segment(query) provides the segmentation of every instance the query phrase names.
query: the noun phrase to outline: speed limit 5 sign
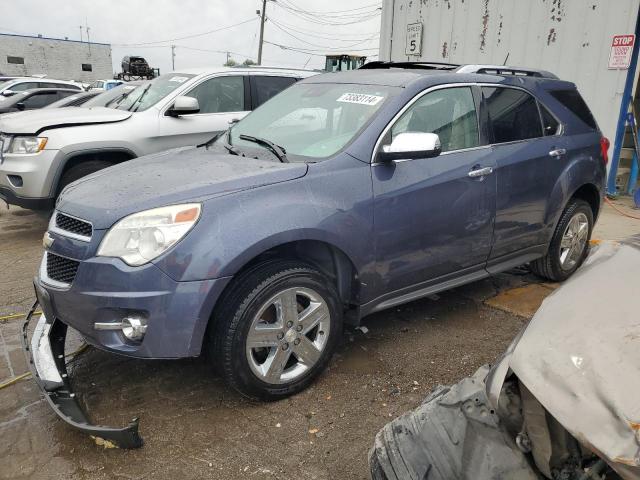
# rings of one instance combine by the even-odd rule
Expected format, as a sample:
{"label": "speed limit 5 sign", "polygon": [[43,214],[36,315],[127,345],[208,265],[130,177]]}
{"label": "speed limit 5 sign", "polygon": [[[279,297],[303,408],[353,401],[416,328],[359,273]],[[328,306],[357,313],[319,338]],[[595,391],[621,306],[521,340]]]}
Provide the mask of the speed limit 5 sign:
{"label": "speed limit 5 sign", "polygon": [[414,55],[418,56],[421,55],[422,35],[423,26],[422,23],[413,23],[407,25],[406,45],[405,52],[406,55]]}

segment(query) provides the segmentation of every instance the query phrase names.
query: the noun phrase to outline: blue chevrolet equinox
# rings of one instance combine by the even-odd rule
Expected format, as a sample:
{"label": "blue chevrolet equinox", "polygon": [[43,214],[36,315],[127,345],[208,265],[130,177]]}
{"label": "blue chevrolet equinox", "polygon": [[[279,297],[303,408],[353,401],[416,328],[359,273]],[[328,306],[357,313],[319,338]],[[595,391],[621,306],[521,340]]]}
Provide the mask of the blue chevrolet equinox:
{"label": "blue chevrolet equinox", "polygon": [[43,313],[29,341],[25,322],[24,342],[35,378],[55,412],[73,426],[126,448],[142,445],[136,418],[125,429],[92,425],[74,398],[62,357],[67,326],[77,330],[92,346],[115,353],[145,359],[196,357],[205,351],[230,385],[251,399],[278,399],[304,389],[325,369],[341,337],[343,323],[355,324],[367,315],[527,263],[535,274],[559,282],[573,274],[587,256],[590,236],[602,203],[608,144],[575,86],[544,71],[488,66],[374,62],[359,70],[315,76],[298,82],[205,144],[148,156],[103,170],[69,185],[61,194],[44,240],[45,252],[34,286]]}

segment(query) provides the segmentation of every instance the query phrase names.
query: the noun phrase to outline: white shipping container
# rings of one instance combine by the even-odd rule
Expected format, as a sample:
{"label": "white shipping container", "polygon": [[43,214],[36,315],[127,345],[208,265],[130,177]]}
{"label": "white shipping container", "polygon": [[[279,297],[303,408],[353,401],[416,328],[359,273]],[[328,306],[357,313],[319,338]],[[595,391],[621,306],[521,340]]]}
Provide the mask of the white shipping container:
{"label": "white shipping container", "polygon": [[[379,59],[390,61],[428,61],[461,64],[492,64],[536,68],[550,71],[562,79],[576,83],[604,133],[613,143],[628,69],[609,69],[609,59],[614,35],[634,34],[640,0],[387,0],[383,0],[382,20]],[[411,39],[407,42],[407,28],[415,41],[416,23],[422,24],[421,44],[415,49],[420,55],[406,55],[412,51]]]}

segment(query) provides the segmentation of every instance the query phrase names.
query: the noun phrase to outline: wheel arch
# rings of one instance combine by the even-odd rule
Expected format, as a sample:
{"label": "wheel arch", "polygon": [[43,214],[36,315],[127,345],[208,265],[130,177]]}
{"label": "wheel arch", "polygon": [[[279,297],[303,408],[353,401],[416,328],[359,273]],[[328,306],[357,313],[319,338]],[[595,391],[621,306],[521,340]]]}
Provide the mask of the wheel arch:
{"label": "wheel arch", "polygon": [[275,245],[254,256],[242,266],[238,273],[242,272],[261,262],[272,259],[297,260],[312,265],[334,282],[343,304],[348,305],[356,303],[358,299],[358,293],[357,284],[358,272],[352,259],[341,249],[333,244],[326,241],[308,239],[292,241]]}
{"label": "wheel arch", "polygon": [[272,244],[265,248],[252,251],[251,255],[243,257],[245,261],[236,270],[232,278],[211,304],[211,310],[206,318],[206,324],[201,330],[203,334],[195,343],[201,346],[201,351],[205,351],[206,345],[205,340],[208,336],[207,331],[214,327],[215,311],[220,308],[221,303],[227,295],[236,286],[234,280],[258,265],[269,260],[297,260],[315,267],[329,278],[336,286],[345,314],[344,319],[345,323],[357,324],[359,319],[357,305],[359,298],[359,272],[353,260],[340,248],[328,241],[315,239],[299,239]]}
{"label": "wheel arch", "polygon": [[107,161],[115,165],[122,162],[136,158],[137,156],[131,149],[124,147],[111,147],[109,148],[102,148],[83,150],[73,152],[67,155],[59,165],[53,182],[51,188],[51,194],[55,195],[59,194],[59,184],[64,174],[72,168],[86,161],[97,160]]}

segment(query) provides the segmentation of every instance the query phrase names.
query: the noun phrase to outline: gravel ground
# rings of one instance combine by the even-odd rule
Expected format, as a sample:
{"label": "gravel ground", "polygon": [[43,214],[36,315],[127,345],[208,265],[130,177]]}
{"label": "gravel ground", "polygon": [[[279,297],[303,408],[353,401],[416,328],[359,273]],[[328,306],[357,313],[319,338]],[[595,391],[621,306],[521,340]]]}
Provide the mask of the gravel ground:
{"label": "gravel ground", "polygon": [[[199,478],[368,479],[367,453],[378,430],[392,418],[418,405],[437,384],[453,384],[485,363],[494,361],[524,324],[527,318],[484,305],[484,300],[510,288],[539,281],[529,274],[506,274],[370,316],[363,321],[369,332],[346,331],[343,342],[329,369],[310,389],[289,399],[271,403],[251,403],[225,386],[204,358],[180,361],[141,361],[115,356],[90,348],[74,359],[71,373],[78,393],[96,423],[123,425],[137,415],[146,444],[142,449],[130,451],[103,449],[59,420],[42,400],[32,380],[26,379],[0,391],[0,478],[65,479],[140,478],[194,479]],[[0,317],[26,311],[33,298],[31,280],[41,256],[41,240],[47,221],[32,212],[14,209],[0,213]],[[20,319],[0,320],[0,382],[27,370],[19,345]]]}

